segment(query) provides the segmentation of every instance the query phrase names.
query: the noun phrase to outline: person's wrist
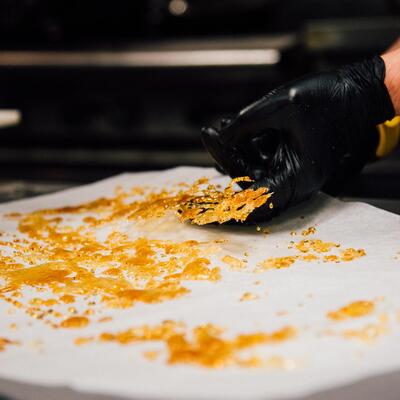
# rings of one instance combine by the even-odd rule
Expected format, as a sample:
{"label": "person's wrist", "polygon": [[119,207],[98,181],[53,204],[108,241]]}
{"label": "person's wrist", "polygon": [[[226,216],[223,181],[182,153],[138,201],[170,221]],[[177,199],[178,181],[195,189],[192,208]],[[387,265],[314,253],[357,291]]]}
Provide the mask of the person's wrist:
{"label": "person's wrist", "polygon": [[389,93],[396,115],[400,115],[400,49],[399,49],[386,53],[381,56],[385,64],[386,71],[384,83]]}

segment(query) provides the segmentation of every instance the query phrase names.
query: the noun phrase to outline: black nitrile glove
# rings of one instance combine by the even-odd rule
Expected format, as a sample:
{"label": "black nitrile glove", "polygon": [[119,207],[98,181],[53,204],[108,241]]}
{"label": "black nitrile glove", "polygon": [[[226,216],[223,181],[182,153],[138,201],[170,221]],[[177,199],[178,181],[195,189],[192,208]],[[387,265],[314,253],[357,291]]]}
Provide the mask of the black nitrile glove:
{"label": "black nitrile glove", "polygon": [[346,66],[336,71],[316,73],[291,82],[276,89],[240,112],[233,120],[222,120],[220,132],[210,127],[203,129],[202,138],[206,147],[221,168],[232,177],[249,176],[255,180],[253,187],[268,187],[274,194],[272,198],[273,207],[271,210],[267,205],[256,210],[249,216],[249,220],[255,222],[269,219],[287,209],[307,199],[326,186],[337,187],[350,175],[359,172],[366,163],[374,158],[378,142],[378,136],[375,126],[394,117],[394,109],[384,82],[385,74],[385,66],[381,57],[375,57],[370,60]]}

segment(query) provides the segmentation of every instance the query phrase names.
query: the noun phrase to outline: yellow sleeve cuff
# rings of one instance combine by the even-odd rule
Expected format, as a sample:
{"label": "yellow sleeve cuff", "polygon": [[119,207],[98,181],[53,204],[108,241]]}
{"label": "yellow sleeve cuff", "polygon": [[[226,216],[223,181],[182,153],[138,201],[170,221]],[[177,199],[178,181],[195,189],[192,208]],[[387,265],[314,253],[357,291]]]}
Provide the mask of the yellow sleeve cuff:
{"label": "yellow sleeve cuff", "polygon": [[383,157],[393,151],[397,146],[400,140],[400,117],[398,116],[391,120],[383,123],[377,126],[379,134],[379,143],[376,152],[376,157]]}

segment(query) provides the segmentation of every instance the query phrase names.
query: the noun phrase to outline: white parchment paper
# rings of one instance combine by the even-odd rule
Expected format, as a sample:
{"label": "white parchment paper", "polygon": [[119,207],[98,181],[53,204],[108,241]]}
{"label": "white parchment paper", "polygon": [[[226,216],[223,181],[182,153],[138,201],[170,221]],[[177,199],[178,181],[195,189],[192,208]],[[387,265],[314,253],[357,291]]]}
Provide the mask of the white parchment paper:
{"label": "white parchment paper", "polygon": [[[400,260],[396,257],[399,250],[400,217],[364,204],[340,202],[321,194],[307,204],[290,211],[267,225],[271,233],[266,235],[256,231],[254,227],[190,226],[170,218],[139,226],[131,225],[125,229],[137,230],[136,234],[158,239],[185,240],[191,239],[202,240],[227,239],[222,252],[214,256],[212,265],[221,267],[223,276],[221,282],[190,282],[190,295],[159,304],[139,304],[128,310],[106,310],[114,318],[106,324],[92,323],[82,330],[55,330],[17,310],[10,312],[10,304],[0,300],[0,335],[22,342],[20,346],[10,346],[0,354],[0,378],[47,386],[65,386],[84,392],[137,399],[261,399],[298,397],[353,382],[366,377],[400,369]],[[280,344],[260,346],[254,351],[265,358],[277,356],[294,361],[294,368],[244,368],[233,367],[217,370],[185,365],[167,366],[164,357],[151,362],[142,356],[144,350],[157,347],[153,344],[122,346],[112,343],[96,343],[77,347],[72,341],[78,336],[89,336],[105,330],[113,332],[144,324],[157,324],[166,319],[183,321],[190,327],[210,322],[226,328],[226,336],[262,330],[269,332],[290,324],[298,329],[298,338]],[[160,187],[183,181],[190,183],[201,176],[209,176],[214,182],[225,183],[230,181],[211,169],[191,168],[179,168],[168,171],[126,174],[93,184],[54,194],[0,205],[0,213],[26,212],[38,209],[77,204],[103,196],[112,195],[117,185],[127,188],[143,184]],[[365,248],[366,256],[348,263],[298,262],[289,268],[253,274],[251,267],[263,259],[294,254],[288,247],[289,240],[301,240],[301,236],[291,237],[291,231],[299,231],[313,225],[318,230],[312,238],[340,243],[343,248]],[[353,300],[376,300],[378,309],[370,316],[351,321],[335,322],[325,317],[328,311],[335,310]],[[359,329],[370,323],[375,324],[382,313],[388,317],[387,332],[371,343],[343,338],[339,333],[345,329]],[[249,251],[249,268],[245,271],[232,271],[220,261],[223,255],[240,256]],[[16,222],[1,218],[0,230],[17,232]],[[252,301],[239,302],[244,292],[256,293],[260,298]],[[10,331],[12,322],[19,327]]]}

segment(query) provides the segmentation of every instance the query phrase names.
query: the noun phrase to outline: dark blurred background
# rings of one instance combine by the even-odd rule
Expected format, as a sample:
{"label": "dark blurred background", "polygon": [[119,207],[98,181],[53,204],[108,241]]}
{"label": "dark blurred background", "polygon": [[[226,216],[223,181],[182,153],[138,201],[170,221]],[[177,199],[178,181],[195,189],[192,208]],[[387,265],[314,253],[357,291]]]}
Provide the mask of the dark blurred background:
{"label": "dark blurred background", "polygon": [[[283,82],[308,72],[332,67],[372,55],[387,48],[400,34],[400,0],[115,0],[111,1],[95,0],[0,0],[0,109],[17,109],[21,115],[14,118],[15,125],[0,128],[0,200],[52,190],[74,184],[96,180],[119,172],[166,168],[178,165],[212,165],[212,161],[201,145],[198,132],[203,124],[216,124],[221,117],[235,113],[243,106]],[[343,189],[346,196],[378,198],[390,201],[400,196],[400,164],[394,156],[367,169],[359,179]]]}

